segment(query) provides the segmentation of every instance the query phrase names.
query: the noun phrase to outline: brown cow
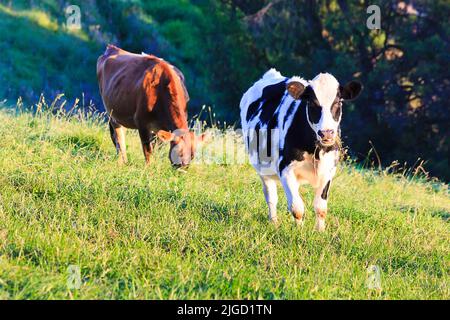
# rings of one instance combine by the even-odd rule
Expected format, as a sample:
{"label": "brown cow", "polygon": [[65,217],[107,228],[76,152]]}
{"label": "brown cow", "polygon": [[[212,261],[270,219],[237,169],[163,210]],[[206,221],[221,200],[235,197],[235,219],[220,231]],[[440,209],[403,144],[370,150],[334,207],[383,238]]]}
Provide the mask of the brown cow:
{"label": "brown cow", "polygon": [[130,53],[115,46],[108,45],[105,53],[98,58],[97,65],[97,74],[100,92],[106,109],[110,117],[109,125],[111,137],[119,155],[119,162],[126,162],[125,128],[138,129],[146,162],[148,164],[153,148],[153,141],[156,134],[162,141],[171,142],[169,158],[174,166],[179,167],[187,166],[193,158],[195,150],[196,143],[202,141],[205,136],[197,137],[188,130],[187,115],[187,104],[189,97],[184,82],[184,77],[179,70],[162,59],[152,55]]}

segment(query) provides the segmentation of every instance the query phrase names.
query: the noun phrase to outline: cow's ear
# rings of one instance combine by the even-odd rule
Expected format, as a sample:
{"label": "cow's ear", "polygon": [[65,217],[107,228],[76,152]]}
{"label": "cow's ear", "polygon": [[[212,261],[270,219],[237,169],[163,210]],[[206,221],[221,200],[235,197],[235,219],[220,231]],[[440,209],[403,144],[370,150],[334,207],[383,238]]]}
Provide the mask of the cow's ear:
{"label": "cow's ear", "polygon": [[289,94],[296,100],[300,98],[303,93],[305,89],[305,86],[301,83],[297,81],[292,81],[288,83],[287,82],[286,88]]}
{"label": "cow's ear", "polygon": [[347,85],[342,86],[341,85],[339,89],[340,91],[340,95],[342,99],[347,100],[353,100],[357,98],[362,90],[363,86],[362,85],[359,81],[351,81],[346,84]]}
{"label": "cow's ear", "polygon": [[171,132],[163,130],[159,130],[157,133],[157,136],[161,141],[166,142],[170,142],[175,140],[175,134]]}

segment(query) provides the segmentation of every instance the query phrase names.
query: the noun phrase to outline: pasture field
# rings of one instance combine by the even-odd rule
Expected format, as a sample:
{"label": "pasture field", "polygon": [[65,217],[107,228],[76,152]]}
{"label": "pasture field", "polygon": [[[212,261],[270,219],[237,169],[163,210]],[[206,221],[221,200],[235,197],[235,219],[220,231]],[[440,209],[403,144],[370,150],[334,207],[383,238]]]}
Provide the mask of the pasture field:
{"label": "pasture field", "polygon": [[[106,124],[96,120],[60,117],[44,112],[38,115],[1,109],[0,118],[0,299],[319,299],[450,299],[449,281],[450,253],[450,202],[448,186],[415,178],[358,168],[348,163],[341,166],[331,188],[327,232],[315,233],[311,187],[300,188],[308,209],[304,228],[296,227],[287,212],[285,198],[280,186],[279,216],[281,223],[278,229],[268,223],[266,206],[258,177],[250,165],[193,164],[186,174],[173,170],[167,157],[167,145],[158,148],[149,167],[145,167],[137,133],[127,131],[129,164],[119,166]],[[380,290],[369,289],[367,284],[371,264],[378,267]],[[78,289],[68,286],[71,264],[80,269],[81,283]],[[219,138],[211,144],[222,143]]]}

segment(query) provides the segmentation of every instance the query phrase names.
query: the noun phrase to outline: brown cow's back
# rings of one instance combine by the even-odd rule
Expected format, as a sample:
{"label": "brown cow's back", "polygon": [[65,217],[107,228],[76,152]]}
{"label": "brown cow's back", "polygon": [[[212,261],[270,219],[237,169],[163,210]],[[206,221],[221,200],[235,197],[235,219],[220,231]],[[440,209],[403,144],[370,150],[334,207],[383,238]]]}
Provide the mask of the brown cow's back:
{"label": "brown cow's back", "polygon": [[106,110],[117,123],[128,128],[138,129],[143,126],[151,130],[165,129],[172,130],[179,128],[187,128],[187,113],[186,109],[187,99],[185,87],[174,68],[163,60],[151,55],[140,55],[131,53],[113,46],[109,46],[104,54],[99,57],[97,64],[97,73],[100,91]]}

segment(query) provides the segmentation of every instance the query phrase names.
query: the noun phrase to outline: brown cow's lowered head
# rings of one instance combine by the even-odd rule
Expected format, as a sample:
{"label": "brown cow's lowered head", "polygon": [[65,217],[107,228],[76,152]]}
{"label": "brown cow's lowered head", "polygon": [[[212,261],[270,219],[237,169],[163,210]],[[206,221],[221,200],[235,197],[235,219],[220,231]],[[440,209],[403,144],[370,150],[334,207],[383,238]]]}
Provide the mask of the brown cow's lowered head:
{"label": "brown cow's lowered head", "polygon": [[170,147],[169,158],[172,164],[176,168],[184,168],[188,167],[190,163],[193,159],[198,146],[208,140],[209,135],[205,133],[198,136],[195,136],[194,132],[180,129],[171,132],[163,130],[159,130],[157,133],[158,138],[162,141],[171,143]]}

